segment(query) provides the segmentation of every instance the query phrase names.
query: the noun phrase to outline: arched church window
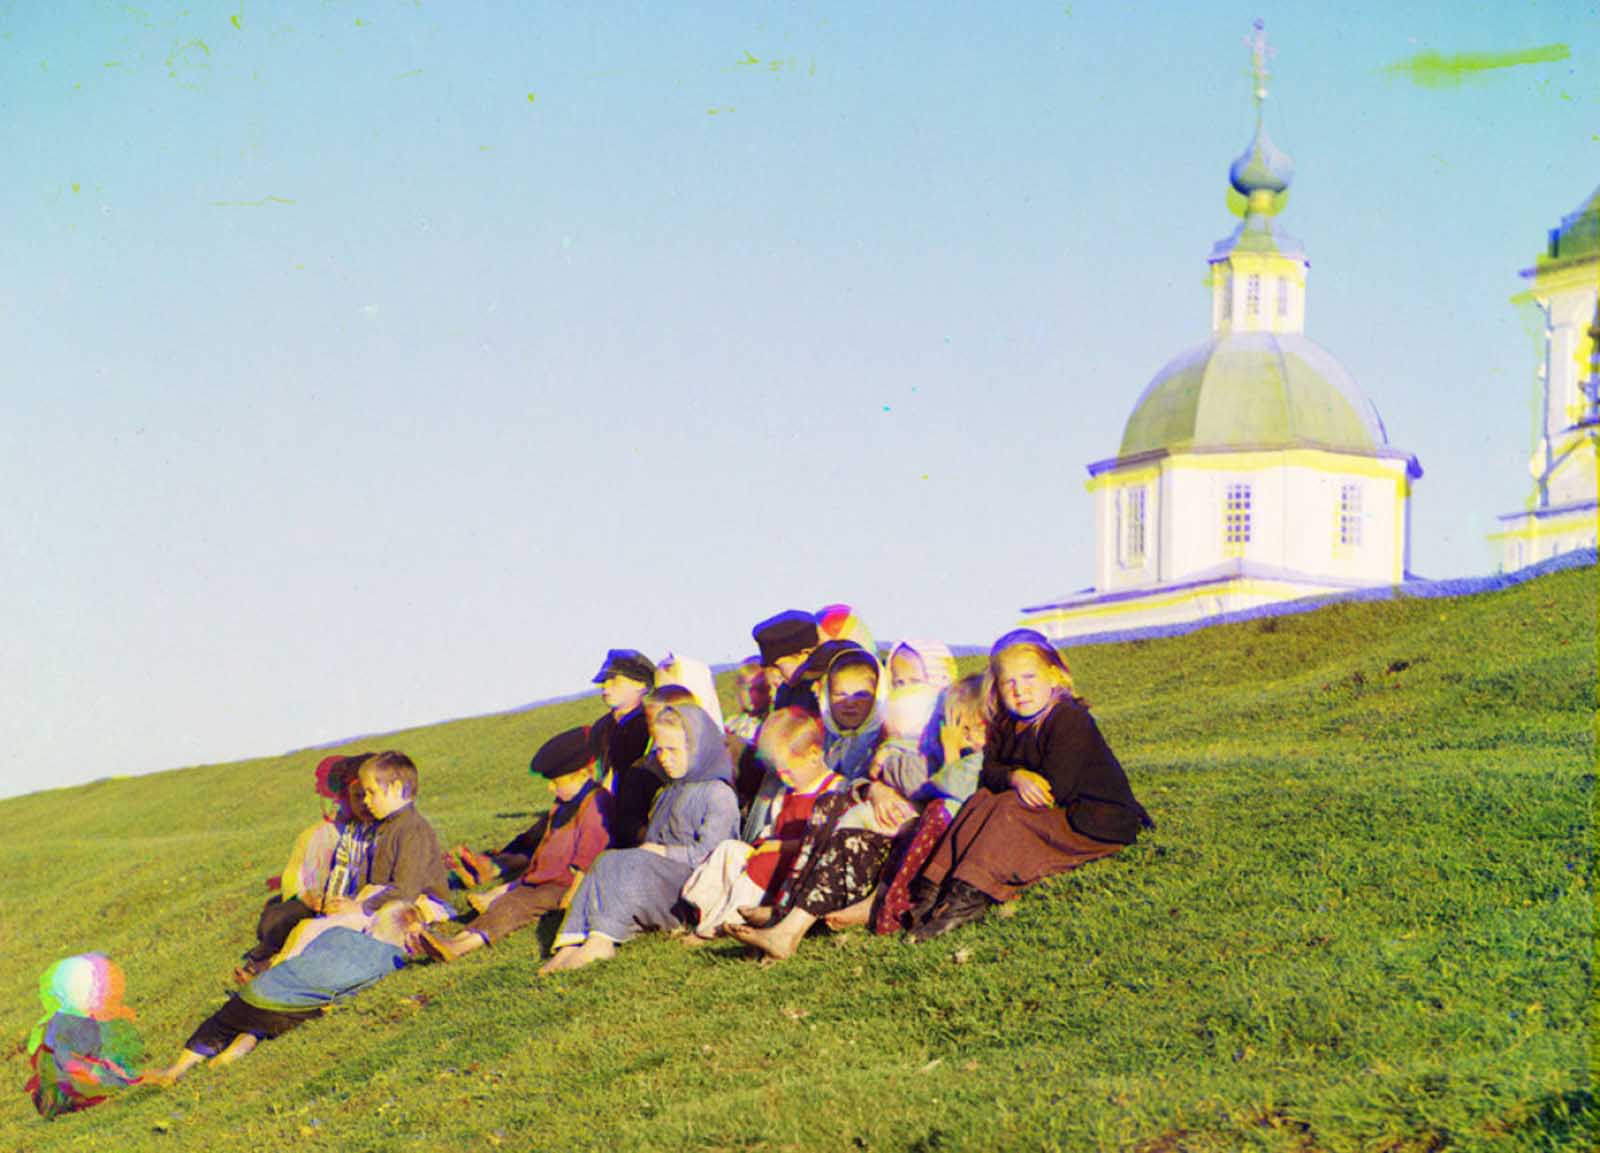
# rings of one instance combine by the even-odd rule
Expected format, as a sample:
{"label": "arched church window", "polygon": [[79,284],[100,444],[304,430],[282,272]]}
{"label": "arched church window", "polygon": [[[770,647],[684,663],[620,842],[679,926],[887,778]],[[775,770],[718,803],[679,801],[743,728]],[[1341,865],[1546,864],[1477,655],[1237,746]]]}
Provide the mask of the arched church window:
{"label": "arched church window", "polygon": [[1259,274],[1249,274],[1247,281],[1246,314],[1251,317],[1260,315],[1261,295],[1261,278]]}
{"label": "arched church window", "polygon": [[1338,542],[1342,547],[1351,548],[1359,547],[1362,542],[1362,491],[1360,485],[1352,483],[1342,485],[1340,491],[1338,523]]}
{"label": "arched church window", "polygon": [[1229,484],[1225,491],[1224,516],[1224,543],[1229,553],[1239,553],[1251,539],[1251,515],[1252,493],[1250,484]]}
{"label": "arched church window", "polygon": [[1289,282],[1287,277],[1279,277],[1276,283],[1276,298],[1277,314],[1279,318],[1287,317],[1289,310]]}

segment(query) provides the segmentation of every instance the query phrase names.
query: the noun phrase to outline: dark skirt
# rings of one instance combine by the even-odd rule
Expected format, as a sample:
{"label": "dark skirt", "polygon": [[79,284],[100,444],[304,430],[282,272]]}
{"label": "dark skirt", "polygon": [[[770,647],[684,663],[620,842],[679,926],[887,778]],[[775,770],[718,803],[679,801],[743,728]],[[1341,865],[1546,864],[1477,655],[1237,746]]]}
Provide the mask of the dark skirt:
{"label": "dark skirt", "polygon": [[307,1020],[320,1016],[321,1010],[314,1008],[299,1010],[265,1010],[252,1005],[235,995],[196,1029],[185,1044],[185,1048],[206,1057],[211,1057],[225,1049],[239,1036],[248,1033],[262,1040],[277,1037]]}
{"label": "dark skirt", "polygon": [[855,802],[848,793],[830,793],[816,800],[799,854],[774,907],[776,919],[797,908],[819,918],[844,908],[870,895],[876,887],[894,840],[890,836],[862,829],[837,830],[838,821]]}
{"label": "dark skirt", "polygon": [[1011,788],[997,794],[981,787],[966,802],[923,868],[923,875],[938,885],[949,879],[961,880],[1001,902],[1013,899],[1025,886],[1120,851],[1125,845],[1095,840],[1071,829],[1064,810],[1054,807],[1035,809],[1023,805]]}

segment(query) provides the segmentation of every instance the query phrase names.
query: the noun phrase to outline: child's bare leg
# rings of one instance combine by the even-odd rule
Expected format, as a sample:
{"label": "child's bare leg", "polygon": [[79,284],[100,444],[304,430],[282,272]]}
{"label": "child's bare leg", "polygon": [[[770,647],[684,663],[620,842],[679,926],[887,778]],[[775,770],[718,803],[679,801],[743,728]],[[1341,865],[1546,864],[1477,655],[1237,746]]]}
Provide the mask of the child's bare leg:
{"label": "child's bare leg", "polygon": [[249,1033],[241,1033],[221,1052],[214,1057],[214,1063],[219,1066],[231,1064],[250,1053],[256,1046],[259,1038]]}
{"label": "child's bare leg", "polygon": [[764,930],[745,925],[729,925],[729,932],[733,937],[745,944],[759,949],[768,956],[776,960],[784,960],[792,956],[800,941],[815,923],[816,917],[800,909],[794,909],[775,925]]}
{"label": "child's bare leg", "polygon": [[144,1078],[145,1082],[161,1086],[170,1086],[192,1069],[206,1060],[205,1056],[186,1048],[175,1063],[168,1068],[147,1073]]}
{"label": "child's bare leg", "polygon": [[876,895],[876,889],[865,897],[851,905],[826,915],[823,919],[825,924],[831,929],[835,931],[866,924],[870,918],[871,911]]}
{"label": "child's bare leg", "polygon": [[616,943],[602,934],[591,932],[582,945],[573,950],[568,969],[578,969],[593,963],[610,959],[616,954]]}

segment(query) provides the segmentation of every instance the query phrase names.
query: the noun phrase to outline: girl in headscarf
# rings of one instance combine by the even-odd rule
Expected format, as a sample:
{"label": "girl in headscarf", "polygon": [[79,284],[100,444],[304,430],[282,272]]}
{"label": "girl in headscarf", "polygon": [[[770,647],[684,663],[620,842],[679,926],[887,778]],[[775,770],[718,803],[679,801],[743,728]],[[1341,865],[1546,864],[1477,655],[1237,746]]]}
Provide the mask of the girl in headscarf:
{"label": "girl in headscarf", "polygon": [[143,1055],[140,1038],[130,1023],[135,1014],[123,1005],[124,977],[119,967],[100,953],[68,957],[52,965],[41,977],[38,990],[44,1012],[30,1034],[26,1048],[33,1073],[26,1086],[36,1110],[46,1119],[98,1105],[113,1092],[141,1082],[135,1070]]}
{"label": "girl in headscarf", "polygon": [[1118,852],[1153,822],[1134,796],[1126,775],[1078,694],[1064,659],[1043,634],[1020,628],[1001,637],[991,649],[992,701],[979,783],[930,857],[912,891],[910,940],[927,940],[985,916],[993,905],[1013,899],[1027,884]]}
{"label": "girl in headscarf", "polygon": [[684,703],[662,709],[650,730],[658,765],[669,780],[654,800],[644,840],[637,848],[608,850],[597,857],[578,890],[555,942],[555,952],[540,972],[547,974],[577,968],[612,957],[617,945],[644,930],[681,928],[681,891],[688,878],[718,844],[737,835],[738,807],[732,784],[732,767],[719,728],[698,705]]}

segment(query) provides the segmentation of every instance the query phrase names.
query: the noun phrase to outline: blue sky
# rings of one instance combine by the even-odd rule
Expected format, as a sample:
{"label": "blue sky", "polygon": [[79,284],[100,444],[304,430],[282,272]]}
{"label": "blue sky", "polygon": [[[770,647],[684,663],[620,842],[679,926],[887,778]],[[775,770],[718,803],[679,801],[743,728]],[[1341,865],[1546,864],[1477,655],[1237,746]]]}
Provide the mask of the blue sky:
{"label": "blue sky", "polygon": [[[1492,571],[1494,515],[1523,505],[1533,425],[1535,337],[1509,300],[1546,233],[1600,181],[1600,24],[1594,4],[808,6],[256,4],[231,6],[0,4],[0,207],[9,229],[0,264],[0,584],[10,611],[0,663],[0,796],[121,773],[260,754],[579,691],[609,645],[736,659],[754,621],[779,608],[851,601],[883,641],[909,632],[980,644],[1014,623],[1019,607],[1090,583],[1086,463],[1114,454],[1128,410],[1153,372],[1208,330],[1204,257],[1229,229],[1225,172],[1250,135],[1248,25],[1259,14],[1276,49],[1267,126],[1298,169],[1284,225],[1311,254],[1307,333],[1341,358],[1427,472],[1416,491],[1413,568],[1432,577]],[[1438,89],[1384,69],[1413,54],[1528,49],[1564,43],[1568,60],[1496,70]]]}

